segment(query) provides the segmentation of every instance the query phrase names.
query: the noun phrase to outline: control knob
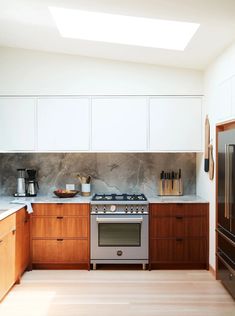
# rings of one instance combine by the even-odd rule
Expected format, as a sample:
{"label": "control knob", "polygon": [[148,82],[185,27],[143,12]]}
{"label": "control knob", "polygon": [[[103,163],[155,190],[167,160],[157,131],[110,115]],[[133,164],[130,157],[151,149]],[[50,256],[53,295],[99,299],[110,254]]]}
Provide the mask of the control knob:
{"label": "control knob", "polygon": [[111,212],[115,212],[116,210],[116,205],[112,205],[111,204],[110,209]]}

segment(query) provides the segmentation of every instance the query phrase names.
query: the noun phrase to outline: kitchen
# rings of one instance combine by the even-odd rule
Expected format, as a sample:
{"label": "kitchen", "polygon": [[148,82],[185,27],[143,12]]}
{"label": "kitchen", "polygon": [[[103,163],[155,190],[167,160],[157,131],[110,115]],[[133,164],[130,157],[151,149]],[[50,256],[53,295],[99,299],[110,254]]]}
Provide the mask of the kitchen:
{"label": "kitchen", "polygon": [[[204,315],[234,315],[235,305],[232,296],[234,285],[233,240],[230,241],[229,259],[223,254],[222,245],[228,238],[227,232],[233,229],[231,189],[219,190],[219,173],[217,141],[222,133],[234,128],[235,111],[234,82],[235,39],[234,28],[234,4],[232,0],[219,3],[197,1],[163,1],[145,2],[121,1],[117,4],[104,1],[43,1],[11,0],[1,4],[0,61],[0,208],[0,238],[7,241],[9,247],[0,248],[0,271],[1,315],[90,315],[94,314],[155,315]],[[111,40],[79,37],[76,32],[67,36],[58,19],[58,11],[68,15],[62,26],[75,14],[74,29],[82,14],[86,13],[85,23],[91,18],[95,21],[100,11],[112,15],[114,23],[121,15],[128,34],[133,30],[123,16],[190,22],[192,39],[182,48],[165,48],[148,43],[142,46],[136,38],[137,43],[115,42],[114,32]],[[217,192],[222,200],[226,230],[225,238],[216,217],[219,210]],[[58,199],[53,192],[59,189],[78,190],[76,197]],[[209,157],[208,143],[213,146],[209,160],[210,168],[205,170],[204,160]],[[222,160],[221,164],[226,166],[225,174],[232,175],[232,165]],[[91,177],[88,183],[80,184],[80,176]],[[28,176],[28,170],[37,170],[32,180]],[[210,128],[205,128],[206,114],[209,120]],[[15,196],[26,193],[29,197]],[[22,169],[20,178],[17,169]]]}

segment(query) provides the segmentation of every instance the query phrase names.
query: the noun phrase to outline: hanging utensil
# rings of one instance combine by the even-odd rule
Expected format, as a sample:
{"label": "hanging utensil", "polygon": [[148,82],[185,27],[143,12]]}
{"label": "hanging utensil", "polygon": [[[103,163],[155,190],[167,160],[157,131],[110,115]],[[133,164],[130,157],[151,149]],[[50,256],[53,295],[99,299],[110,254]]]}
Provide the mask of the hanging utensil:
{"label": "hanging utensil", "polygon": [[210,143],[208,147],[209,149],[209,179],[212,180],[213,180],[214,176],[214,166],[213,151],[213,145],[211,144]]}
{"label": "hanging utensil", "polygon": [[208,147],[210,143],[210,125],[208,115],[206,115],[205,124],[205,143],[204,160],[204,171],[207,172],[209,171],[209,147]]}

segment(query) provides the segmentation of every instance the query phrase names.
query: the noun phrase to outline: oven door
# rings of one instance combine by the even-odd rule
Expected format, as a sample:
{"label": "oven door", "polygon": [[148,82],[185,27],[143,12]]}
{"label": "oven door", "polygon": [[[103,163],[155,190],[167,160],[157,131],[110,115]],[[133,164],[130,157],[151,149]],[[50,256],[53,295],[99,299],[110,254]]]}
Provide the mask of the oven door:
{"label": "oven door", "polygon": [[148,259],[148,215],[122,215],[109,214],[105,215],[91,215],[91,259],[108,260],[131,260]]}

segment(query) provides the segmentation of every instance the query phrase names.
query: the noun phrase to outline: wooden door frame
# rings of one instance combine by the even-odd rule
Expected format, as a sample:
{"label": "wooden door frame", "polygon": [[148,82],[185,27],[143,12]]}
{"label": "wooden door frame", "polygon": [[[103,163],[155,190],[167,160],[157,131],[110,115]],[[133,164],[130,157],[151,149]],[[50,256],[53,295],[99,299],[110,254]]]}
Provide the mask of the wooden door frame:
{"label": "wooden door frame", "polygon": [[[216,183],[215,182],[216,187],[215,194],[215,203],[216,209],[215,207],[216,213],[216,230],[218,227],[218,136],[219,132],[228,130],[235,129],[235,119],[226,121],[216,124],[216,175],[215,179]],[[216,279],[218,279],[218,259],[215,253],[216,258],[215,263],[215,264]],[[218,242],[218,234],[215,230],[215,246],[216,252],[217,254]]]}

